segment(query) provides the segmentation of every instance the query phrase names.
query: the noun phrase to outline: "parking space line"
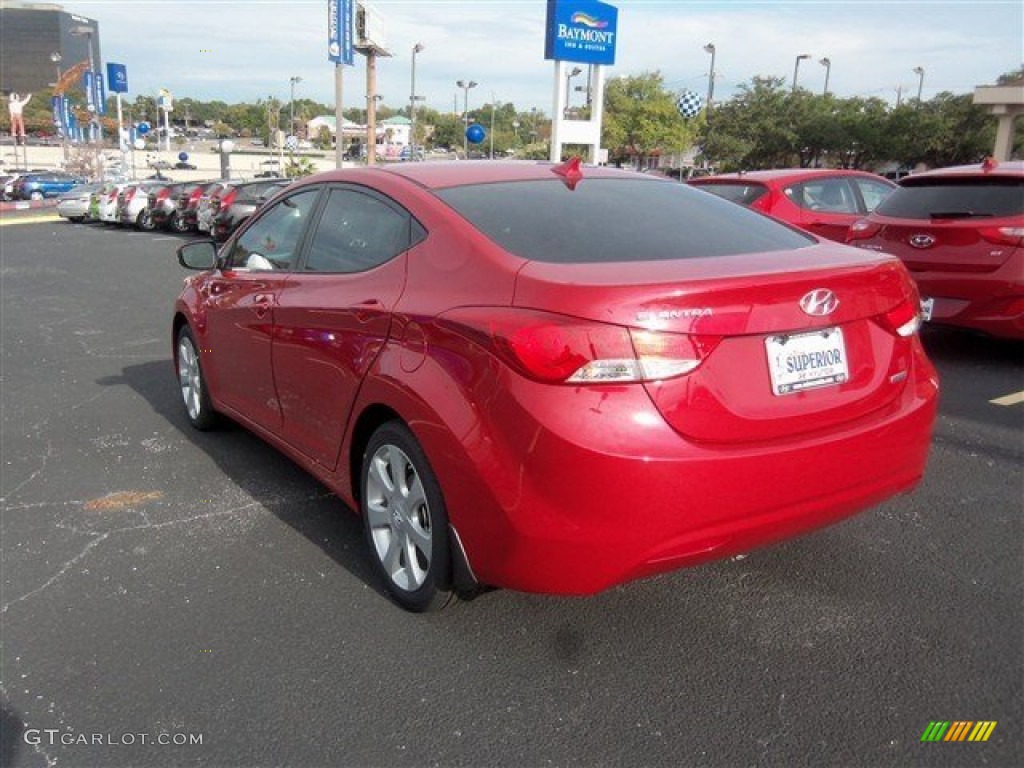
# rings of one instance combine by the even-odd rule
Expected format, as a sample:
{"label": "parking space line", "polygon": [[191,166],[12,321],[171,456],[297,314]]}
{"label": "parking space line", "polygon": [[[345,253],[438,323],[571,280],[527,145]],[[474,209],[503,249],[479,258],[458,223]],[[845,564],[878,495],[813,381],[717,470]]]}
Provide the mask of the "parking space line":
{"label": "parking space line", "polygon": [[996,405],[1005,406],[1012,406],[1024,402],[1024,390],[991,400],[989,402]]}
{"label": "parking space line", "polygon": [[152,237],[153,241],[159,241],[178,240],[181,238],[170,236],[164,237]]}
{"label": "parking space line", "polygon": [[44,215],[24,217],[8,218],[0,218],[0,227],[24,224],[28,224],[43,223],[61,221],[61,217],[55,214],[50,215]]}

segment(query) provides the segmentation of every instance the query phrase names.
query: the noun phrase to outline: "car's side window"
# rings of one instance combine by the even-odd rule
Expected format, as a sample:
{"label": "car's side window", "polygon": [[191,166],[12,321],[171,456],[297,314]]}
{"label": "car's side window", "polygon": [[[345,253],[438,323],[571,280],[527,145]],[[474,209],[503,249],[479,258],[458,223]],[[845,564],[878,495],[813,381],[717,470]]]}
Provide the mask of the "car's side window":
{"label": "car's side window", "polygon": [[873,211],[892,190],[891,186],[868,179],[857,178],[855,182],[862,196],[867,213]]}
{"label": "car's side window", "polygon": [[827,178],[805,182],[797,186],[802,194],[790,196],[793,200],[805,208],[814,211],[855,214],[859,212],[858,206],[852,189],[844,178]]}
{"label": "car's side window", "polygon": [[320,189],[314,188],[293,195],[279,202],[267,211],[234,243],[224,265],[226,269],[271,270],[288,270],[294,266],[302,235],[310,218]]}
{"label": "car's side window", "polygon": [[411,244],[411,217],[409,213],[366,193],[351,188],[331,189],[311,242],[305,264],[305,270],[319,272],[348,273],[364,271],[383,264],[409,248]]}

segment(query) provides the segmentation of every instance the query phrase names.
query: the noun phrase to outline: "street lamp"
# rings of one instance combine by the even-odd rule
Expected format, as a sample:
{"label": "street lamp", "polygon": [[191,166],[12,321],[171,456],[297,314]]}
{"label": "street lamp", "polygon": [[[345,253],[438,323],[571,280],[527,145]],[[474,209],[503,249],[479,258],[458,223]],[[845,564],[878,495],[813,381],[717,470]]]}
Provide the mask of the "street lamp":
{"label": "street lamp", "polygon": [[294,135],[295,131],[294,122],[295,124],[294,111],[294,93],[296,84],[302,81],[301,76],[292,76],[290,79],[290,115],[288,135]]}
{"label": "street lamp", "polygon": [[468,158],[468,137],[466,133],[468,126],[468,93],[470,89],[479,85],[474,81],[457,80],[456,85],[464,91],[464,112],[463,116],[464,128],[463,134],[464,142],[464,153]]}
{"label": "street lamp", "polygon": [[913,69],[914,73],[918,75],[919,79],[918,85],[917,98],[919,104],[921,100],[923,86],[923,82],[925,71],[923,67],[918,66]]}
{"label": "street lamp", "polygon": [[714,92],[715,66],[716,46],[712,43],[707,43],[702,49],[711,55],[711,59],[709,75],[707,102],[707,109],[710,111],[712,105]]}
{"label": "street lamp", "polygon": [[416,57],[418,53],[424,50],[424,46],[417,42],[412,49],[411,80],[410,105],[410,161],[416,161],[416,140],[415,135],[416,121],[415,114],[417,97],[416,92]]}
{"label": "street lamp", "polygon": [[820,60],[819,63],[826,68],[825,83],[824,81],[823,95],[827,95],[830,75],[831,62],[829,58],[825,57]]}
{"label": "street lamp", "polygon": [[[59,131],[61,137],[62,153],[65,166],[68,164],[69,158],[68,133],[63,114],[64,110],[63,104],[60,105],[61,114],[55,118],[55,126]],[[56,80],[54,86],[54,96],[58,95],[62,73],[60,64],[62,60],[62,55],[58,52],[54,52],[49,56],[56,68]]]}
{"label": "street lamp", "polygon": [[793,76],[792,91],[795,93],[797,86],[798,71],[801,60],[811,59],[811,54],[804,53],[796,56]]}
{"label": "street lamp", "polygon": [[579,67],[573,67],[572,70],[567,72],[566,81],[566,89],[565,112],[566,117],[568,117],[569,111],[571,92],[571,79],[582,73],[582,69]]}

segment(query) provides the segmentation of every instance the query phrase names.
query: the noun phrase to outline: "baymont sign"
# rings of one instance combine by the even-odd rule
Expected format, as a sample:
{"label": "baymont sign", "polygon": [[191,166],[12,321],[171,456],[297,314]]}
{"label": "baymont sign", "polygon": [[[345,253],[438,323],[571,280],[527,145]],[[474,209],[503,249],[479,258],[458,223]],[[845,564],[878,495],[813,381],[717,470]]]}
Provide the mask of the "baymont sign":
{"label": "baymont sign", "polygon": [[615,60],[615,48],[617,33],[617,8],[595,0],[549,0],[547,7],[547,28],[545,46],[545,58],[550,59],[600,65],[613,65]]}

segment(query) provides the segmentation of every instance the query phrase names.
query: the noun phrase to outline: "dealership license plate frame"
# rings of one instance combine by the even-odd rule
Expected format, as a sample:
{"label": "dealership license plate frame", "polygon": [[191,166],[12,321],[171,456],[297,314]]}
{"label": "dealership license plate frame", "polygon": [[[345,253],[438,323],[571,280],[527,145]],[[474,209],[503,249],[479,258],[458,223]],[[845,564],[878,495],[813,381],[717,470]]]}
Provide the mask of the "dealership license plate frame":
{"label": "dealership license plate frame", "polygon": [[[838,326],[804,333],[768,336],[764,339],[773,395],[784,396],[811,389],[841,384],[849,380],[849,369],[843,332]],[[816,354],[830,351],[839,351],[839,362],[826,365],[815,374],[805,371],[786,372],[785,361],[796,353]]]}

